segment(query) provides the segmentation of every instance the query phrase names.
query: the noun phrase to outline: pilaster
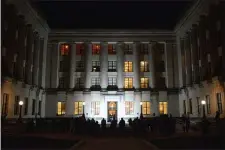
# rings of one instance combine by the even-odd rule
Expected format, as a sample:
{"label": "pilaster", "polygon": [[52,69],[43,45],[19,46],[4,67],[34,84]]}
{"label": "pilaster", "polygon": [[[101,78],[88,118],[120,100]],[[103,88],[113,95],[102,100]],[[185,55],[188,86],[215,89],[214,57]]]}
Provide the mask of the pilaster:
{"label": "pilaster", "polygon": [[108,85],[108,71],[107,73],[108,69],[108,46],[107,42],[102,42],[101,44],[100,59],[100,63],[101,67],[100,72],[101,70],[100,75],[100,81],[101,87],[103,91],[106,90],[106,89]]}
{"label": "pilaster", "polygon": [[124,57],[123,46],[124,46],[122,42],[118,42],[120,43],[117,43],[116,52],[117,50],[117,83],[119,90],[123,89],[124,85],[123,71],[124,63]]}

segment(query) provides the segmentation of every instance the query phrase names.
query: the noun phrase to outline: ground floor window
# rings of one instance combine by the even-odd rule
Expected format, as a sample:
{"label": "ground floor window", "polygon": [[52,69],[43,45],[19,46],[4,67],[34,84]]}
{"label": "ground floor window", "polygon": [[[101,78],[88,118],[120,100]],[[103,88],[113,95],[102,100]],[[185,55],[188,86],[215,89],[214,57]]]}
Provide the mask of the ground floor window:
{"label": "ground floor window", "polygon": [[159,110],[160,114],[168,114],[167,107],[168,109],[168,103],[166,102],[159,102]]}
{"label": "ground floor window", "polygon": [[142,104],[141,108],[142,106],[142,114],[145,115],[150,115],[150,102],[143,101]]}
{"label": "ground floor window", "polygon": [[3,95],[2,106],[2,114],[4,114],[4,115],[8,113],[8,108],[9,98],[9,94],[4,93]]}
{"label": "ground floor window", "polygon": [[128,115],[133,115],[134,113],[134,102],[129,101],[125,101],[125,114]]}
{"label": "ground floor window", "polygon": [[218,111],[221,113],[223,112],[222,106],[222,102],[221,93],[218,93],[216,94],[217,100]]}
{"label": "ground floor window", "polygon": [[14,115],[19,115],[19,103],[20,97],[19,96],[15,96],[14,109]]}
{"label": "ground floor window", "polygon": [[94,102],[91,102],[91,111],[92,115],[100,115],[100,102],[98,101]]}
{"label": "ground floor window", "polygon": [[58,102],[57,105],[57,115],[65,115],[65,106],[66,106],[65,102]]}
{"label": "ground floor window", "polygon": [[81,101],[77,102],[75,102],[74,105],[75,110],[74,108],[74,114],[77,115],[82,115],[84,113],[83,110],[83,102]]}

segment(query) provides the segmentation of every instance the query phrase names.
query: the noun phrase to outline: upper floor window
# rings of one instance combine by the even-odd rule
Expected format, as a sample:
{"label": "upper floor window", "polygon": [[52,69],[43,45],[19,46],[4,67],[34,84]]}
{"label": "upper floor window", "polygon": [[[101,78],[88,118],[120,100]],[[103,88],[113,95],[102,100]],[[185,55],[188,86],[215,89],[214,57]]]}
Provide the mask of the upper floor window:
{"label": "upper floor window", "polygon": [[92,55],[96,55],[100,54],[100,47],[101,49],[100,44],[92,44]]}
{"label": "upper floor window", "polygon": [[133,88],[133,78],[127,78],[127,76],[124,80],[124,85],[126,89]]}
{"label": "upper floor window", "polygon": [[141,88],[148,88],[149,86],[149,79],[147,78],[141,78]]}
{"label": "upper floor window", "polygon": [[85,47],[83,43],[81,44],[76,44],[76,55],[83,55],[84,53]]}
{"label": "upper floor window", "polygon": [[148,54],[148,44],[141,44],[140,51],[141,54]]}
{"label": "upper floor window", "polygon": [[140,64],[140,71],[143,72],[148,72],[149,71],[148,67],[149,69],[148,64],[148,62],[146,61],[141,61]]}
{"label": "upper floor window", "polygon": [[114,44],[108,44],[108,54],[116,54],[116,45]]}
{"label": "upper floor window", "polygon": [[65,88],[66,84],[65,83],[65,77],[60,77],[59,80],[59,88]]}
{"label": "upper floor window", "polygon": [[133,67],[132,62],[128,61],[126,62],[124,62],[124,72],[133,72]]}
{"label": "upper floor window", "polygon": [[79,77],[80,78],[76,78],[75,83],[75,88],[84,88],[84,82],[83,78]]}
{"label": "upper floor window", "polygon": [[79,72],[83,72],[84,70],[84,61],[77,61],[76,64],[76,71]]}
{"label": "upper floor window", "polygon": [[100,78],[96,77],[91,79],[92,86],[100,85]]}
{"label": "upper floor window", "polygon": [[108,72],[116,72],[117,64],[117,62],[115,61],[108,61]]}
{"label": "upper floor window", "polygon": [[61,56],[65,56],[69,55],[69,48],[70,48],[68,44],[61,44],[60,50],[61,54]]}
{"label": "upper floor window", "polygon": [[132,44],[124,44],[124,54],[133,54]]}
{"label": "upper floor window", "polygon": [[95,72],[99,72],[100,70],[100,61],[92,61],[92,71]]}
{"label": "upper floor window", "polygon": [[64,60],[60,61],[60,69],[59,67],[60,72],[65,72],[69,71],[69,67],[68,62],[67,60]]}

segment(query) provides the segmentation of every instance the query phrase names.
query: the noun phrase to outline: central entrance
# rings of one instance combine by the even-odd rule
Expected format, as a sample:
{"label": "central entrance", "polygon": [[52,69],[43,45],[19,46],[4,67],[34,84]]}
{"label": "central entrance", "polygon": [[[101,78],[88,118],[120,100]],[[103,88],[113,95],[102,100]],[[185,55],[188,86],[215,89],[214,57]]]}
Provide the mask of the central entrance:
{"label": "central entrance", "polygon": [[111,122],[113,119],[114,116],[117,121],[117,102],[113,101],[109,101],[107,105],[108,109],[108,122]]}

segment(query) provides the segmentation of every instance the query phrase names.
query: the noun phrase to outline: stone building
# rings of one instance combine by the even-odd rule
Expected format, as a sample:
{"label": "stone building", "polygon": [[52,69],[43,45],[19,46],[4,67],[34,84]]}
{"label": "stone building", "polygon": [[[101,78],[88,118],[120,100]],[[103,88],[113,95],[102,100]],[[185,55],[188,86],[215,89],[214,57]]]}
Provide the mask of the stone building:
{"label": "stone building", "polygon": [[[179,21],[173,30],[90,30],[68,30],[50,29],[45,20],[41,18],[37,11],[25,0],[18,1],[7,0],[3,11],[3,15],[2,64],[2,114],[6,114],[10,118],[16,118],[19,114],[19,101],[23,100],[22,114],[25,119],[37,115],[44,117],[75,117],[83,114],[87,117],[99,120],[103,118],[109,120],[115,115],[118,119],[139,117],[141,113],[146,117],[151,117],[154,112],[157,116],[161,114],[171,114],[176,117],[180,116],[185,113],[189,113],[191,117],[201,117],[205,105],[205,109],[207,117],[213,117],[216,111],[220,111],[224,118],[224,107],[225,55],[225,33],[224,22],[225,6],[222,1],[208,0],[198,0],[193,5]],[[206,101],[206,105],[201,104],[202,99]]]}

